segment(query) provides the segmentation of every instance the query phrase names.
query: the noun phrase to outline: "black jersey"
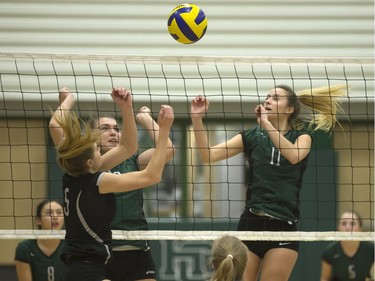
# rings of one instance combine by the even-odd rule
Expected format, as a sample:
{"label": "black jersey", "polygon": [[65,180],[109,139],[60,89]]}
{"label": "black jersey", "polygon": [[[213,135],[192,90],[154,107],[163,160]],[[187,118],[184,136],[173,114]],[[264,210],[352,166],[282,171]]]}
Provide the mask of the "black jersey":
{"label": "black jersey", "polygon": [[[299,194],[302,183],[302,178],[307,166],[308,157],[294,165],[281,155],[280,151],[273,144],[267,133],[258,126],[243,132],[242,136],[245,155],[249,164],[249,181],[246,202],[246,208],[250,208],[254,211],[268,214],[279,219],[296,222],[299,217]],[[294,143],[299,136],[303,134],[310,134],[306,129],[300,130],[291,130],[284,135],[290,142]]]}
{"label": "black jersey", "polygon": [[89,174],[82,177],[73,177],[66,174],[63,176],[64,212],[66,232],[64,252],[65,256],[89,257],[105,263],[111,258],[111,246],[112,238],[110,225],[115,215],[115,199],[113,193],[105,194],[100,194],[98,188],[100,178],[103,173],[99,172],[94,174]]}

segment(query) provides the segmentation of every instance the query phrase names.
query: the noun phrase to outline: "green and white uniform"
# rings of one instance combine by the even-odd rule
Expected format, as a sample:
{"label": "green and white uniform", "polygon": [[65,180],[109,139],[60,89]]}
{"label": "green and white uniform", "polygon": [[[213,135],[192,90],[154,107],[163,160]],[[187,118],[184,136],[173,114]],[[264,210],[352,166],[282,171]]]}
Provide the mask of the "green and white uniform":
{"label": "green and white uniform", "polygon": [[332,270],[331,281],[363,281],[367,278],[370,278],[370,270],[374,262],[374,244],[370,242],[366,241],[361,241],[358,249],[354,256],[350,257],[345,254],[342,250],[340,242],[333,242],[328,245],[323,253],[323,260],[332,266]]}
{"label": "green and white uniform", "polygon": [[[115,193],[116,203],[116,214],[111,226],[111,230],[147,230],[148,226],[143,207],[143,190],[141,189],[132,191],[119,193]],[[136,249],[145,250],[149,248],[148,241],[142,240],[113,240],[112,244],[114,251],[123,249],[127,250],[132,249]],[[119,165],[110,170],[111,173],[122,174],[139,170],[137,160],[139,155],[135,155],[130,158]]]}
{"label": "green and white uniform", "polygon": [[[266,132],[258,126],[243,132],[242,135],[244,148],[244,152],[249,164],[249,182],[246,199],[246,208],[257,214],[264,214],[281,220],[295,222],[299,219],[299,195],[302,184],[303,175],[307,167],[308,157],[294,165],[282,156],[280,152],[274,145]],[[293,144],[299,136],[310,133],[306,128],[299,130],[290,130],[283,136]]]}
{"label": "green and white uniform", "polygon": [[62,276],[65,269],[65,265],[60,257],[63,249],[64,241],[62,240],[58,246],[55,252],[50,256],[45,255],[37,245],[37,240],[24,240],[19,243],[16,249],[15,260],[29,264],[31,268],[33,281],[58,281],[62,280]]}

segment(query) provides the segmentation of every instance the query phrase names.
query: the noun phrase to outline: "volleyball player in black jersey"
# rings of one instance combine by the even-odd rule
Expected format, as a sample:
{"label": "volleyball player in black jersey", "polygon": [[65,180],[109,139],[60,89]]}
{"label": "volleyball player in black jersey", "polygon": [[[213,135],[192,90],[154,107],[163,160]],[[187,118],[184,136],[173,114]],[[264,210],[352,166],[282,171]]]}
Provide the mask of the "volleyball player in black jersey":
{"label": "volleyball player in black jersey", "polygon": [[[113,281],[155,281],[157,275],[156,266],[151,251],[149,241],[145,240],[123,240],[113,240],[113,259],[106,266],[107,274],[107,278]],[[143,189],[139,189],[128,192],[115,193],[116,203],[116,214],[111,226],[111,230],[122,230],[126,231],[137,230],[148,230],[148,224],[143,206]],[[90,126],[93,131],[100,130],[100,138],[98,142],[101,154],[104,154],[113,148],[117,146],[122,134],[120,126],[115,118],[108,114],[100,114],[96,117],[92,117],[90,121]],[[151,159],[156,148],[152,147],[140,153],[135,154],[109,171],[112,173],[119,174],[142,170],[145,168]],[[150,109],[144,105],[140,109],[135,118],[137,122],[148,134],[155,145],[158,140],[159,126],[152,117]],[[68,88],[64,87],[59,91],[59,96],[60,104],[66,109],[72,109],[75,103],[75,96]],[[51,133],[56,146],[61,140],[61,134],[58,128],[58,124],[51,119]],[[165,163],[172,159],[174,152],[174,147],[172,142],[169,138],[168,143],[168,147],[165,159]]]}
{"label": "volleyball player in black jersey", "polygon": [[[296,223],[299,218],[298,202],[299,193],[302,183],[302,178],[307,165],[307,158],[312,144],[311,131],[319,129],[330,130],[336,122],[336,112],[340,109],[337,98],[345,94],[345,86],[338,85],[313,89],[308,89],[297,94],[288,86],[280,85],[271,90],[268,94],[264,103],[255,107],[255,114],[258,125],[251,129],[239,133],[229,140],[214,146],[209,146],[207,136],[202,120],[208,110],[209,102],[204,96],[198,96],[192,101],[191,110],[191,116],[196,142],[203,163],[212,163],[235,156],[243,151],[249,163],[249,181],[245,209],[239,221],[238,230],[257,231],[296,231]],[[258,274],[261,281],[276,280],[287,281],[297,260],[299,246],[298,242],[286,241],[244,241],[248,248],[248,260],[243,280],[250,281],[258,280]],[[310,126],[305,126],[304,122],[297,122],[301,104],[312,109],[316,115],[311,115]]]}
{"label": "volleyball player in black jersey", "polygon": [[130,92],[123,88],[117,88],[112,91],[112,98],[121,109],[124,126],[123,134],[127,138],[121,138],[118,145],[103,155],[101,155],[96,143],[99,135],[91,131],[89,124],[84,124],[84,130],[81,129],[81,122],[77,115],[69,111],[65,111],[61,105],[53,116],[53,122],[57,122],[59,128],[49,126],[57,137],[56,130],[60,130],[62,139],[57,147],[58,161],[65,173],[63,177],[64,211],[66,230],[65,245],[63,257],[67,265],[67,269],[64,280],[75,281],[93,281],[105,279],[105,266],[112,257],[111,234],[110,226],[115,214],[115,199],[113,193],[130,191],[152,185],[160,181],[163,169],[170,129],[174,119],[173,110],[170,106],[163,105],[158,115],[159,136],[155,151],[148,165],[144,170],[122,174],[116,174],[97,171],[109,169],[119,164],[136,152],[138,141],[131,96]]}

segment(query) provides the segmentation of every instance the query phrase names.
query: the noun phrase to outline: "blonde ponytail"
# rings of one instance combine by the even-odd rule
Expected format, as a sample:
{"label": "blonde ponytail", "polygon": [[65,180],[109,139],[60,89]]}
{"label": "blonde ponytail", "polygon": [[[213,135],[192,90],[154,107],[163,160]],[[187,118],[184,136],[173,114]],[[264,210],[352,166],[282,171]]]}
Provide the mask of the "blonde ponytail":
{"label": "blonde ponytail", "polygon": [[243,274],[246,267],[247,259],[247,254],[248,250],[246,246],[237,237],[233,236],[225,235],[215,240],[212,245],[211,253],[211,257],[209,262],[212,266],[214,270],[212,275],[210,281],[226,281],[241,280]]}
{"label": "blonde ponytail", "polygon": [[320,129],[325,131],[329,131],[334,128],[335,124],[338,123],[337,114],[344,113],[339,99],[347,94],[347,89],[346,85],[334,85],[330,86],[308,89],[304,90],[298,93],[297,94],[299,102],[305,107],[311,111],[307,118],[310,127],[312,127],[316,130]]}
{"label": "blonde ponytail", "polygon": [[[56,116],[56,120],[65,135],[56,148],[58,162],[62,169],[69,174],[75,176],[79,176],[88,173],[86,163],[87,160],[93,158],[93,146],[99,137],[99,133],[93,133],[90,128],[89,124],[83,122],[74,112],[66,111],[63,116],[59,115]],[[83,128],[80,126],[83,125]]]}

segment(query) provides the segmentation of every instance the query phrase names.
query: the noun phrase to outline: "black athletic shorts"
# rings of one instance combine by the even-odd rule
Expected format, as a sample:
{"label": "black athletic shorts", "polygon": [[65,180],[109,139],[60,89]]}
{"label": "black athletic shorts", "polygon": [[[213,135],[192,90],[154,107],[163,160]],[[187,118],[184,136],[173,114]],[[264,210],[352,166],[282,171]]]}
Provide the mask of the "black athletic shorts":
{"label": "black athletic shorts", "polygon": [[127,251],[113,251],[113,258],[111,262],[106,266],[107,278],[113,281],[131,281],[145,279],[156,279],[156,267],[150,250],[142,251],[144,250],[131,250]]}
{"label": "black athletic shorts", "polygon": [[66,268],[64,274],[64,276],[62,280],[67,281],[101,281],[105,279],[105,263],[86,258],[81,258],[75,258],[66,260]]}
{"label": "black athletic shorts", "polygon": [[[245,209],[245,210],[241,216],[237,229],[239,231],[296,231],[297,229],[295,223],[280,220],[266,216],[259,216],[254,214],[249,211],[249,209]],[[267,251],[276,248],[286,248],[299,252],[299,241],[243,241],[250,251],[258,256],[258,257],[263,258]]]}

